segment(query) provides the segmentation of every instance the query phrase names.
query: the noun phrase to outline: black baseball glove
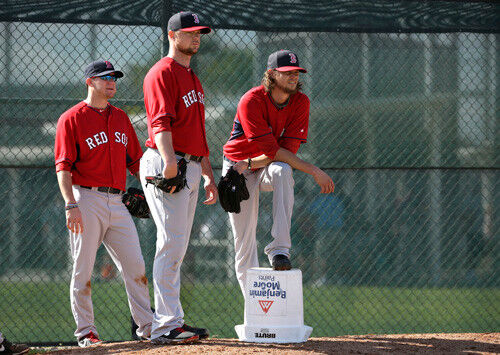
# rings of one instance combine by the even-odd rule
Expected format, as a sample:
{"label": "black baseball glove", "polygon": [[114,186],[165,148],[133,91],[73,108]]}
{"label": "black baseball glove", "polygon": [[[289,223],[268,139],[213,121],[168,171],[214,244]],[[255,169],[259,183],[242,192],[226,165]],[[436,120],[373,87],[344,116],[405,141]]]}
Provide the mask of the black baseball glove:
{"label": "black baseball glove", "polygon": [[[167,193],[176,193],[183,189],[187,184],[186,173],[187,163],[185,159],[181,158],[178,162],[178,173],[175,177],[167,179],[163,177],[161,173],[154,176],[146,176],[146,186],[149,184],[153,184],[154,186]],[[176,187],[175,191],[172,192],[173,187]]]}
{"label": "black baseball glove", "polygon": [[122,197],[122,201],[125,205],[129,211],[132,216],[139,218],[150,218],[150,212],[149,207],[146,201],[144,193],[142,190],[136,188],[130,187],[127,191]]}
{"label": "black baseball glove", "polygon": [[233,167],[230,167],[225,176],[221,177],[218,186],[219,200],[222,207],[226,212],[236,213],[240,213],[241,209],[240,206],[240,202],[249,198],[249,193],[245,181],[246,180],[243,174],[239,174]]}

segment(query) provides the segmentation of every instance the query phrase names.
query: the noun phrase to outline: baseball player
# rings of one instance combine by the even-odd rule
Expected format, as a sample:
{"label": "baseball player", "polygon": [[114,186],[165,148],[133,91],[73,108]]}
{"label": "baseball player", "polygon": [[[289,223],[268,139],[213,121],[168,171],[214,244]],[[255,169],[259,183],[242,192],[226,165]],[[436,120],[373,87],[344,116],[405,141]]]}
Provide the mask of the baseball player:
{"label": "baseball player", "polygon": [[0,354],[22,354],[27,353],[30,349],[27,345],[23,344],[14,344],[10,342],[3,336],[1,332],[0,333]]}
{"label": "baseball player", "polygon": [[297,169],[311,175],[320,187],[322,193],[333,193],[335,184],[326,173],[317,167],[297,157],[297,152],[301,144],[306,142],[307,138],[310,102],[307,96],[300,91],[299,73],[306,73],[305,69],[299,66],[297,54],[287,50],[282,50],[269,55],[267,69],[262,80],[262,85],[253,88],[243,95],[238,105],[233,127],[229,140],[224,146],[223,176],[231,166],[239,173],[245,176],[250,199],[241,202],[241,213],[229,213],[235,244],[235,265],[238,281],[245,296],[246,270],[259,266],[256,242],[256,235],[259,195],[259,191],[273,191],[273,225],[271,230],[272,242],[265,247],[265,252],[274,270],[291,270],[290,254],[291,240],[290,234],[291,220],[294,201],[294,183],[292,169]]}
{"label": "baseball player", "polygon": [[57,125],[55,145],[55,162],[59,187],[66,204],[66,218],[70,239],[70,246],[73,259],[73,268],[70,289],[71,307],[77,327],[75,335],[81,348],[101,343],[94,322],[93,308],[91,298],[91,276],[98,247],[103,243],[121,274],[125,284],[132,316],[138,325],[137,334],[141,337],[150,337],[153,315],[150,309],[150,303],[144,262],[135,225],[128,211],[122,202],[122,194],[126,187],[126,169],[139,180],[139,165],[142,151],[132,124],[125,112],[109,104],[108,100],[115,96],[117,79],[123,77],[123,73],[114,69],[113,65],[108,61],[99,60],[88,65],[85,72],[88,97],[61,115]]}
{"label": "baseball player", "polygon": [[[200,19],[194,12],[183,12],[173,15],[168,22],[169,51],[167,56],[159,60],[149,71],[144,80],[144,98],[147,115],[148,138],[146,142],[147,150],[142,157],[140,169],[143,189],[157,228],[156,252],[153,269],[154,295],[156,311],[153,322],[151,340],[154,344],[185,343],[208,337],[207,329],[190,327],[183,322],[184,315],[180,300],[180,269],[187,248],[197,201],[201,176],[204,176],[204,187],[206,194],[205,204],[215,204],[217,197],[217,188],[213,177],[205,131],[204,92],[201,83],[190,66],[191,57],[197,53],[200,45],[201,35],[212,31],[209,27],[200,24]],[[175,177],[178,172],[177,160],[184,159],[188,162],[186,172],[187,186],[173,193],[167,193],[146,182],[145,177],[160,174],[167,179]]]}

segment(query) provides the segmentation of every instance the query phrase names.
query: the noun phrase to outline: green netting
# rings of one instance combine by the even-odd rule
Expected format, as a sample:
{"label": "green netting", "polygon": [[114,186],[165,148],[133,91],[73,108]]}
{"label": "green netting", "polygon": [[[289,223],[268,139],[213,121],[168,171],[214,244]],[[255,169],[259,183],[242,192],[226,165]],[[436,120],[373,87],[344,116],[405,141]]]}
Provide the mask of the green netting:
{"label": "green netting", "polygon": [[[292,23],[286,32],[279,17],[273,20],[262,2],[220,2],[221,18],[210,5],[200,11],[222,27],[202,38],[202,48],[191,64],[205,87],[207,128],[212,164],[218,179],[222,163],[221,148],[229,136],[238,100],[247,90],[260,82],[269,53],[286,47],[297,53],[309,73],[300,77],[311,100],[310,135],[299,156],[327,170],[336,183],[336,194],[322,197],[310,176],[295,171],[292,261],[304,274],[305,323],[313,327],[315,337],[345,334],[423,332],[491,332],[500,330],[500,249],[499,212],[500,200],[499,57],[498,12],[487,11],[488,16],[478,17],[474,11],[496,10],[497,4],[477,2],[453,4],[455,12],[431,14],[429,18],[465,19],[435,27],[399,26],[394,22],[400,12],[388,12],[394,21],[369,21],[369,27],[357,21],[365,13],[344,1],[334,5],[356,14],[345,27],[293,21],[294,15],[312,19],[327,2],[309,8],[297,0],[283,16]],[[73,342],[74,323],[69,302],[70,257],[63,207],[53,167],[53,148],[56,123],[60,114],[86,96],[82,67],[93,59],[106,58],[126,74],[112,103],[128,112],[142,144],[147,134],[141,82],[148,70],[164,52],[160,17],[185,5],[181,2],[141,5],[110,1],[91,19],[90,12],[98,2],[73,3],[61,8],[57,2],[18,3],[10,1],[0,11],[0,149],[1,195],[5,200],[0,209],[0,329],[12,341],[36,342]],[[227,216],[219,206],[206,207],[199,203],[190,244],[182,269],[182,300],[188,322],[208,327],[218,337],[236,337],[232,326],[243,323],[243,301],[233,270],[234,251]],[[129,312],[121,278],[103,273],[111,261],[102,247],[96,260],[93,291],[96,323],[104,340],[130,339]],[[149,279],[153,262],[156,233],[152,220],[136,220]],[[267,266],[262,249],[270,239],[271,194],[262,194],[258,231],[261,264]],[[426,9],[410,2],[395,2],[397,9],[416,16]],[[134,22],[138,11],[148,20]],[[263,14],[259,20],[250,15],[258,9]],[[436,1],[444,9],[453,2]],[[247,12],[238,12],[242,5],[248,5]]]}

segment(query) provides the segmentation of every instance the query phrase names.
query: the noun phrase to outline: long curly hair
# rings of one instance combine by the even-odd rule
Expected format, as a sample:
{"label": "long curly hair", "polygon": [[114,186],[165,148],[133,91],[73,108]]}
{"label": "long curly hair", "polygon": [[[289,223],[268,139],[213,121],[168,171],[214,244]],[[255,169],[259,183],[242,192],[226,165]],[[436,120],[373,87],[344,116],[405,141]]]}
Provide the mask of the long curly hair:
{"label": "long curly hair", "polygon": [[[275,79],[274,74],[275,70],[266,70],[261,81],[261,83],[265,89],[266,92],[270,92],[274,87],[276,82]],[[301,91],[302,89],[302,82],[299,81],[297,85],[297,92]]]}

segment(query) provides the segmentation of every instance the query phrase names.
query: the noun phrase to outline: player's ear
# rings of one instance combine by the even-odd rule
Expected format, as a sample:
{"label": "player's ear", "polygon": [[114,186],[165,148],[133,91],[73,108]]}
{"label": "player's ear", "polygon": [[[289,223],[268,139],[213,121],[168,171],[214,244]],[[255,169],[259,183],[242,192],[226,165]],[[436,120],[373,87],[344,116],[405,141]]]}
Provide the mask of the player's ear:
{"label": "player's ear", "polygon": [[175,32],[171,30],[169,30],[168,33],[168,37],[173,40],[175,37]]}
{"label": "player's ear", "polygon": [[92,87],[93,87],[93,83],[92,78],[87,78],[85,82],[87,86]]}

